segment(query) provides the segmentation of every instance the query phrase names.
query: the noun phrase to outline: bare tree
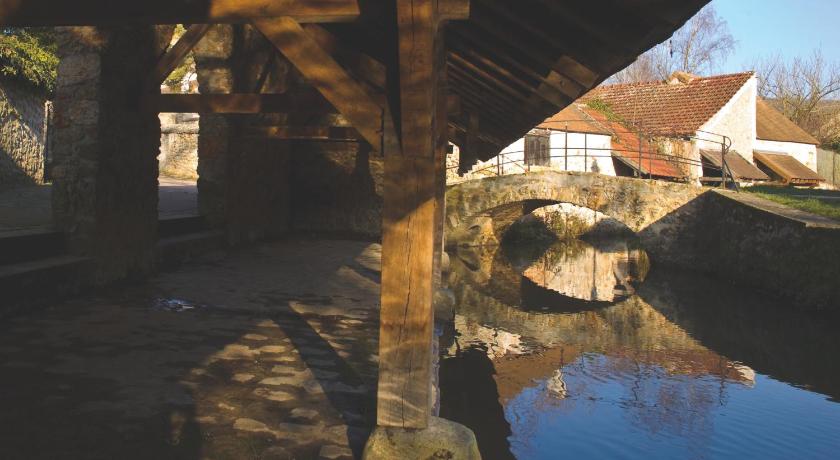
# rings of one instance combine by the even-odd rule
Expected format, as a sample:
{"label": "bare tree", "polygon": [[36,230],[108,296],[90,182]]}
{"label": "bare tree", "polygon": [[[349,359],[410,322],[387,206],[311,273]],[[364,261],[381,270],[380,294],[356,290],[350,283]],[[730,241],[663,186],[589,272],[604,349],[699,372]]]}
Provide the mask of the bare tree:
{"label": "bare tree", "polygon": [[840,135],[832,121],[840,115],[840,107],[835,103],[828,103],[833,99],[837,99],[840,94],[840,62],[826,62],[821,50],[816,50],[808,57],[796,57],[787,60],[778,55],[763,58],[754,64],[759,82],[758,94],[769,101],[787,117],[823,142]]}
{"label": "bare tree", "polygon": [[713,73],[722,61],[734,52],[736,42],[729,30],[727,22],[719,15],[712,4],[703,9],[674,34],[671,39],[656,46],[644,54],[626,69],[613,76],[610,81],[616,83],[625,83],[641,81],[665,80],[675,71],[681,70],[694,74],[706,74]]}

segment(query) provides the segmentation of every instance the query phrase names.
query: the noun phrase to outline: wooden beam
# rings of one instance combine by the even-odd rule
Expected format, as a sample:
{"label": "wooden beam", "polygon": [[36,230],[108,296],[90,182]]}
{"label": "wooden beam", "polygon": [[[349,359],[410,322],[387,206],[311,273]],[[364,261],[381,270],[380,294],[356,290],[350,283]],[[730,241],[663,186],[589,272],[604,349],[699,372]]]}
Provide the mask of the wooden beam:
{"label": "wooden beam", "polygon": [[[565,72],[566,68],[558,64],[556,57],[559,53],[555,51],[548,52],[545,46],[539,46],[539,41],[529,40],[523,40],[519,35],[512,32],[510,26],[500,21],[495,16],[479,15],[468,23],[458,24],[456,28],[459,33],[468,34],[471,39],[478,41],[486,41],[489,47],[492,40],[493,48],[501,50],[511,49],[510,53],[505,53],[515,56],[520,54],[526,56],[549,69],[572,78],[588,89],[591,85]],[[575,63],[574,69],[578,71],[588,80],[594,81],[593,76],[597,79],[597,75],[587,67],[565,54],[563,63]],[[548,45],[548,51],[556,47],[556,42]],[[474,26],[478,26],[482,31],[473,30]],[[568,51],[560,49],[563,54]]]}
{"label": "wooden beam", "polygon": [[252,138],[274,140],[316,140],[340,142],[358,142],[360,137],[358,133],[354,128],[342,127],[320,126],[278,126],[274,127],[253,127],[245,129],[245,136]]}
{"label": "wooden beam", "polygon": [[362,135],[375,150],[382,151],[383,118],[384,110],[363,86],[347,73],[328,53],[324,51],[315,39],[305,31],[297,21],[288,17],[260,19],[254,21],[255,25],[303,75],[311,85],[319,91]]}
{"label": "wooden beam", "polygon": [[440,21],[457,20],[465,20],[469,19],[470,13],[470,0],[439,0],[438,5],[438,17]]}
{"label": "wooden beam", "polygon": [[246,114],[269,113],[306,113],[319,114],[332,109],[331,105],[317,91],[291,94],[253,94],[249,93],[231,94],[153,94],[145,97],[143,102],[151,111],[161,113],[209,113]]}
{"label": "wooden beam", "polygon": [[3,0],[0,4],[0,26],[86,26],[176,24],[221,23],[246,23],[255,18],[288,16],[299,22],[347,22],[355,20],[360,14],[357,0],[141,0]]}
{"label": "wooden beam", "polygon": [[[494,61],[486,57],[474,46],[467,44],[456,42],[452,44],[452,49],[456,50],[464,55],[472,57],[473,60],[481,62],[488,66],[493,66],[500,72],[512,73],[514,70],[540,82],[540,88],[545,88],[555,94],[564,96],[567,98],[575,99],[581,95],[584,88],[578,83],[551,70],[548,76],[542,75],[535,71],[530,67],[523,65],[500,50],[494,50],[490,52],[496,60],[504,62],[506,66],[512,67],[511,70]],[[465,41],[471,41],[468,37]],[[484,48],[488,45],[483,44]]]}
{"label": "wooden beam", "polygon": [[461,98],[456,94],[446,94],[446,115],[451,116],[458,115],[461,111]]}
{"label": "wooden beam", "polygon": [[151,88],[156,90],[177,67],[207,32],[210,28],[210,24],[195,24],[190,26],[177,42],[167,50],[165,54],[160,58],[151,76]]}
{"label": "wooden beam", "polygon": [[431,379],[433,316],[432,308],[437,185],[436,174],[437,115],[440,96],[438,89],[438,63],[443,49],[438,32],[437,0],[396,0],[398,36],[402,151],[385,150],[385,179],[384,190],[379,372],[377,422],[381,426],[421,429],[427,427],[431,411]]}
{"label": "wooden beam", "polygon": [[369,56],[345,45],[327,30],[316,24],[306,24],[304,29],[321,47],[324,51],[332,56],[344,67],[376,88],[381,91],[385,89],[387,69],[383,64]]}
{"label": "wooden beam", "polygon": [[477,144],[478,138],[480,131],[480,124],[478,115],[474,113],[467,113],[467,120],[465,144],[460,151],[459,174],[463,175],[471,169],[478,159]]}
{"label": "wooden beam", "polygon": [[[540,98],[560,108],[564,107],[571,99],[565,95],[552,90],[554,86],[544,85],[534,86],[525,81],[503,68],[488,60],[482,60],[478,61],[488,70],[481,69],[478,65],[457,51],[450,51],[450,56],[455,63],[473,71],[475,73],[479,74],[483,79],[494,82],[498,85],[511,86],[506,83],[511,82],[525,92]],[[497,77],[490,74],[490,70],[501,77]]]}

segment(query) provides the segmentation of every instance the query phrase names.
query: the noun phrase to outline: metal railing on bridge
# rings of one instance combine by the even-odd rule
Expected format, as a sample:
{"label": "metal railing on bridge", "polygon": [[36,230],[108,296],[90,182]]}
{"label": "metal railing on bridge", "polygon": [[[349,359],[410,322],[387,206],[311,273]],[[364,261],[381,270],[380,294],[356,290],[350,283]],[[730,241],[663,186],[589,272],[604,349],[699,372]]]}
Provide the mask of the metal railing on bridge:
{"label": "metal railing on bridge", "polygon": [[[579,172],[599,172],[589,170],[589,159],[607,158],[614,159],[617,155],[626,164],[634,169],[634,176],[640,178],[647,175],[649,180],[660,176],[654,173],[654,162],[659,160],[667,162],[682,173],[684,167],[697,167],[717,175],[700,177],[701,182],[715,182],[720,181],[721,187],[726,188],[729,183],[738,191],[738,181],[726,159],[732,142],[727,136],[698,130],[698,133],[721,137],[720,141],[698,136],[656,136],[628,130],[626,132],[638,136],[639,149],[630,149],[618,147],[594,147],[586,145],[582,146],[570,146],[566,136],[563,147],[548,148],[549,155],[539,157],[539,162],[547,160],[548,164],[537,164],[537,160],[529,158],[527,149],[500,152],[495,159],[476,169],[472,169],[464,174],[471,175],[498,176],[521,173],[531,173],[533,168],[543,171],[553,169],[565,171],[579,171],[575,169],[569,170],[570,160],[583,158],[584,170]],[[721,146],[721,166],[705,162],[700,158],[696,159],[683,156],[665,153],[650,148],[644,149],[644,139],[648,139],[648,146],[652,138],[665,138],[689,141],[694,140],[715,143]],[[568,135],[570,131],[559,129],[547,129],[552,132],[561,132]],[[554,166],[554,159],[563,159],[563,166]],[[447,167],[447,170],[457,170],[460,165]],[[688,178],[691,174],[685,174],[684,178]],[[647,174],[643,173],[646,165]]]}

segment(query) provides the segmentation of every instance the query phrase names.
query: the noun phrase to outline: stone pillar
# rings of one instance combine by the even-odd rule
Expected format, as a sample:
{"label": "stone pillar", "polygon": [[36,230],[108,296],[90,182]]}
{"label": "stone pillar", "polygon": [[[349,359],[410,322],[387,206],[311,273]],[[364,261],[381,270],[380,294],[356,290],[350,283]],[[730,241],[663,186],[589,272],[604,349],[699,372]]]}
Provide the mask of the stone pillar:
{"label": "stone pillar", "polygon": [[154,27],[110,28],[78,27],[59,30],[59,52],[60,61],[54,108],[53,147],[53,211],[55,225],[68,235],[70,250],[76,254],[91,256],[96,260],[95,282],[103,283],[128,276],[145,274],[153,268],[157,228],[157,156],[159,148],[160,128],[157,114],[139,109],[145,81],[161,50],[159,36]]}
{"label": "stone pillar", "polygon": [[[210,225],[216,227],[223,227],[226,222],[228,174],[228,165],[233,129],[231,116],[218,114],[201,114],[199,122],[198,153],[198,202],[200,214],[204,216]],[[199,92],[204,94],[223,93],[231,93],[234,89],[234,77],[231,60],[234,49],[234,25],[214,25],[193,49],[198,79]]]}

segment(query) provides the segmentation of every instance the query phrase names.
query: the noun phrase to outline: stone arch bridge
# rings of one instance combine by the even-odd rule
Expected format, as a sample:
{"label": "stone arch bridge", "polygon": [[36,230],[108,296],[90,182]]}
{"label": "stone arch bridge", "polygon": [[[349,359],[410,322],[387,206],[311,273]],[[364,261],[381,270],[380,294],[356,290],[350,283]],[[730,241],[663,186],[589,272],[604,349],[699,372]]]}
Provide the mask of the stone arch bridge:
{"label": "stone arch bridge", "polygon": [[541,171],[524,174],[508,175],[466,181],[448,186],[446,200],[446,246],[498,244],[509,227],[521,217],[541,207],[554,204],[567,203],[598,211],[621,222],[634,232],[641,233],[696,198],[705,191],[701,188],[686,184],[622,177],[606,176],[594,173],[555,171]]}

